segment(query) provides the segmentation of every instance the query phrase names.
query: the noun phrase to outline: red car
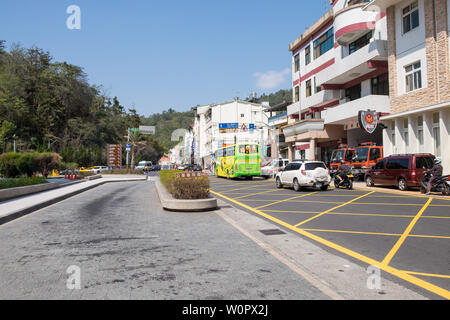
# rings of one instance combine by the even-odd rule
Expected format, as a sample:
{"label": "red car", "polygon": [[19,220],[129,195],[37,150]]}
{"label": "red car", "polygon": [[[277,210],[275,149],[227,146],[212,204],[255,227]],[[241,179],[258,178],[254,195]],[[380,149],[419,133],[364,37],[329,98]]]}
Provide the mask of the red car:
{"label": "red car", "polygon": [[396,186],[401,190],[404,191],[411,187],[419,187],[425,172],[433,167],[435,157],[431,154],[404,154],[400,155],[393,155],[382,159],[374,166],[369,169],[365,175],[366,185],[370,187],[375,185]]}

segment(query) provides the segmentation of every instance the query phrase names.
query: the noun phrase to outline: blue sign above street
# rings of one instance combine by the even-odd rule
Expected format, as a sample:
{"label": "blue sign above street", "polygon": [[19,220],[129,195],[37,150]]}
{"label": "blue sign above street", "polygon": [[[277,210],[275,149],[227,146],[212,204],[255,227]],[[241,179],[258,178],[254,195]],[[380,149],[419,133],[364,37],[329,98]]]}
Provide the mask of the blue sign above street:
{"label": "blue sign above street", "polygon": [[219,125],[219,129],[235,129],[239,128],[239,124],[237,123],[222,123],[220,124]]}

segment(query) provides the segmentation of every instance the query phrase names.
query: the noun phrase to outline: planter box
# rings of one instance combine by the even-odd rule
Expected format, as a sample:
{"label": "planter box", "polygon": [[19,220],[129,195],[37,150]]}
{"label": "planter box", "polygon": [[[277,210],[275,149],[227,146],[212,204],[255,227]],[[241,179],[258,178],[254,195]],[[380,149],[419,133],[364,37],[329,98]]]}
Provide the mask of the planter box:
{"label": "planter box", "polygon": [[0,201],[4,201],[19,197],[49,190],[55,189],[61,187],[61,185],[57,183],[46,183],[42,184],[27,186],[0,190]]}
{"label": "planter box", "polygon": [[163,208],[167,210],[174,211],[191,212],[204,211],[208,211],[213,210],[217,208],[217,199],[210,196],[208,199],[188,200],[184,200],[176,199],[170,194],[162,184],[158,177],[155,182],[156,189]]}

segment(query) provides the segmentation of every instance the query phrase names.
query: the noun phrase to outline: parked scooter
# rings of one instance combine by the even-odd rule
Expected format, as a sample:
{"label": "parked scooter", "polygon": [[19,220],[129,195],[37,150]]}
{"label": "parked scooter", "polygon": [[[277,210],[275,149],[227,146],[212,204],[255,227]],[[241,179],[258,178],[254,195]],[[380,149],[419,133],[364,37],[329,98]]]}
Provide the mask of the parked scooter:
{"label": "parked scooter", "polygon": [[[446,196],[450,196],[450,175],[446,175],[448,176],[443,176],[434,181],[432,187],[431,192],[438,192],[442,193],[442,195]],[[427,172],[424,176],[421,182],[421,186],[420,189],[421,193],[425,194],[427,191],[427,187],[428,183],[431,178],[431,173]]]}
{"label": "parked scooter", "polygon": [[350,173],[346,175],[342,182],[341,181],[338,176],[338,174],[337,173],[334,177],[334,184],[335,188],[339,188],[341,187],[346,188],[350,190],[353,189],[354,175]]}

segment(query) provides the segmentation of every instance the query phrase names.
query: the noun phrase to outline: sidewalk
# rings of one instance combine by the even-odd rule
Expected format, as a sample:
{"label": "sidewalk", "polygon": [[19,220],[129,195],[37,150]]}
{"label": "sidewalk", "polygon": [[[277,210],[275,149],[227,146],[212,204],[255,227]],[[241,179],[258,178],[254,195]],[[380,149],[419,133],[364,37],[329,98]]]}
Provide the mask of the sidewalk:
{"label": "sidewalk", "polygon": [[96,180],[82,182],[66,186],[60,188],[6,201],[0,203],[0,225],[8,222],[30,213],[68,198],[106,183],[117,182],[140,181],[147,181],[147,176],[136,176],[106,175],[106,176]]}

